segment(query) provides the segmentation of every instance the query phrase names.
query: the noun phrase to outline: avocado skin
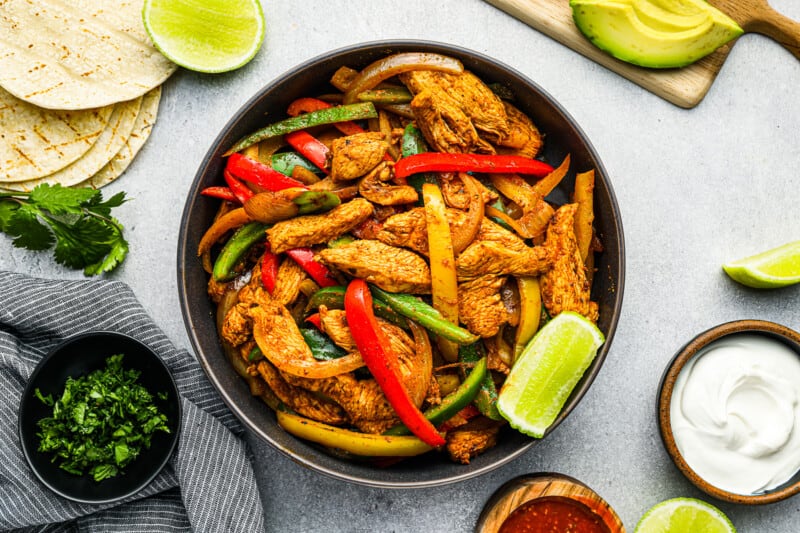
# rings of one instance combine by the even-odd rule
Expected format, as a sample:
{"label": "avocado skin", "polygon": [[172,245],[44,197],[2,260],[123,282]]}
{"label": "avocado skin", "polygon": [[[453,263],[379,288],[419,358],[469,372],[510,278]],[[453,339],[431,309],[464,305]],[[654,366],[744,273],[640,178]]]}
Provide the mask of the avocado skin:
{"label": "avocado skin", "polygon": [[652,28],[638,17],[631,0],[570,0],[575,25],[594,45],[620,60],[647,68],[679,68],[693,63],[742,34],[743,30],[733,20],[701,0],[694,2],[699,8],[707,10],[710,16],[705,22],[694,28],[680,31],[668,31]]}

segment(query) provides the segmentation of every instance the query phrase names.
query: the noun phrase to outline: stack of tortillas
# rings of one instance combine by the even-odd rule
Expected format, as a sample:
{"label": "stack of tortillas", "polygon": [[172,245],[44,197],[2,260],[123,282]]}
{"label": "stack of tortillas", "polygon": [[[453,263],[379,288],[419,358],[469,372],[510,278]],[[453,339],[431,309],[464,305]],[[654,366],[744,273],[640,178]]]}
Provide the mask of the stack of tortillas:
{"label": "stack of tortillas", "polygon": [[0,0],[0,190],[27,191],[42,183],[99,187],[111,182],[123,173],[147,139],[155,122],[161,94],[160,86],[177,68],[156,49],[145,31],[141,16],[144,0]]}

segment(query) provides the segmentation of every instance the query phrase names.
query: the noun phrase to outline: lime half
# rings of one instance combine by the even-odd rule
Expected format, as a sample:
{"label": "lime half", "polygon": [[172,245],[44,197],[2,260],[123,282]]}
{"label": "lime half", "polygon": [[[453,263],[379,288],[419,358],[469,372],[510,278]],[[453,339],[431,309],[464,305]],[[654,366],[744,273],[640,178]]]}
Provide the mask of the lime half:
{"label": "lime half", "polygon": [[645,513],[635,528],[634,533],[736,533],[736,529],[724,513],[715,507],[703,501],[691,498],[675,498],[658,503]]}
{"label": "lime half", "polygon": [[530,436],[541,438],[546,430],[555,420],[573,389],[594,358],[600,345],[604,342],[604,336],[594,323],[581,315],[573,312],[562,312],[544,326],[525,347],[505,381],[499,395],[497,405],[499,411],[512,427]]}
{"label": "lime half", "polygon": [[724,264],[723,269],[734,280],[744,285],[755,288],[777,288],[782,287],[800,282],[800,241],[796,241],[763,252],[758,254]]}
{"label": "lime half", "polygon": [[263,12],[259,0],[145,0],[142,14],[144,25],[154,44],[162,54],[175,63],[190,70],[209,73],[225,72],[241,67],[253,58],[258,51],[263,40],[265,28]]}

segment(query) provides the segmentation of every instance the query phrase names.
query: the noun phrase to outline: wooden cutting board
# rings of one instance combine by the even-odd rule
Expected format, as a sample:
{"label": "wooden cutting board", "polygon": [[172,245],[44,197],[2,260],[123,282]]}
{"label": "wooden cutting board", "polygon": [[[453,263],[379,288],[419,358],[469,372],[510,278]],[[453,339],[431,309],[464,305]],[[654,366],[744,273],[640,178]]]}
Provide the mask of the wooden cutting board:
{"label": "wooden cutting board", "polygon": [[[693,64],[679,69],[651,69],[639,67],[617,60],[594,46],[582,35],[573,22],[569,0],[484,0],[489,3],[598,63],[616,72],[657,95],[681,107],[688,108],[696,106],[704,97],[717,75],[731,48],[736,40]],[[787,18],[773,10],[765,0],[709,0],[709,2],[738,22],[745,32],[761,33],[778,41],[800,60],[800,24]]]}

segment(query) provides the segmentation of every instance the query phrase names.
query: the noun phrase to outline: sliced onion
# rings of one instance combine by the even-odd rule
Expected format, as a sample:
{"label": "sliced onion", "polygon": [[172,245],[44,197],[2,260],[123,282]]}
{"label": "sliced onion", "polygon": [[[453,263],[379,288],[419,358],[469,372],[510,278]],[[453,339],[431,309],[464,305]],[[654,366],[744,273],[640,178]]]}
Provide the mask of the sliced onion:
{"label": "sliced onion", "polygon": [[433,70],[457,74],[463,72],[463,66],[461,62],[453,58],[439,54],[419,52],[407,52],[394,54],[378,60],[365,67],[350,84],[342,100],[346,105],[358,101],[357,96],[362,92],[373,88],[383,81],[399,74],[413,70]]}
{"label": "sliced onion", "polygon": [[201,239],[198,248],[197,255],[201,256],[213,246],[224,234],[230,230],[235,229],[247,223],[253,221],[243,208],[237,208],[219,217],[208,229]]}
{"label": "sliced onion", "polygon": [[483,198],[475,182],[473,177],[465,173],[460,173],[460,178],[464,185],[469,197],[469,204],[467,210],[467,216],[464,224],[458,226],[452,234],[452,245],[454,253],[458,254],[474,241],[483,220],[485,211]]}
{"label": "sliced onion", "polygon": [[[289,374],[300,377],[314,379],[324,379],[356,370],[365,365],[359,352],[350,353],[340,358],[322,361],[314,359],[310,349],[305,343],[292,316],[285,307],[281,305],[279,309],[267,311],[262,309],[254,309],[251,313],[253,320],[253,335],[264,356],[278,369]],[[273,322],[279,326],[280,340],[274,335],[269,334]],[[301,352],[286,348],[290,345],[288,341],[291,341],[291,348],[306,348]],[[267,312],[276,312],[272,321],[267,318]]]}

